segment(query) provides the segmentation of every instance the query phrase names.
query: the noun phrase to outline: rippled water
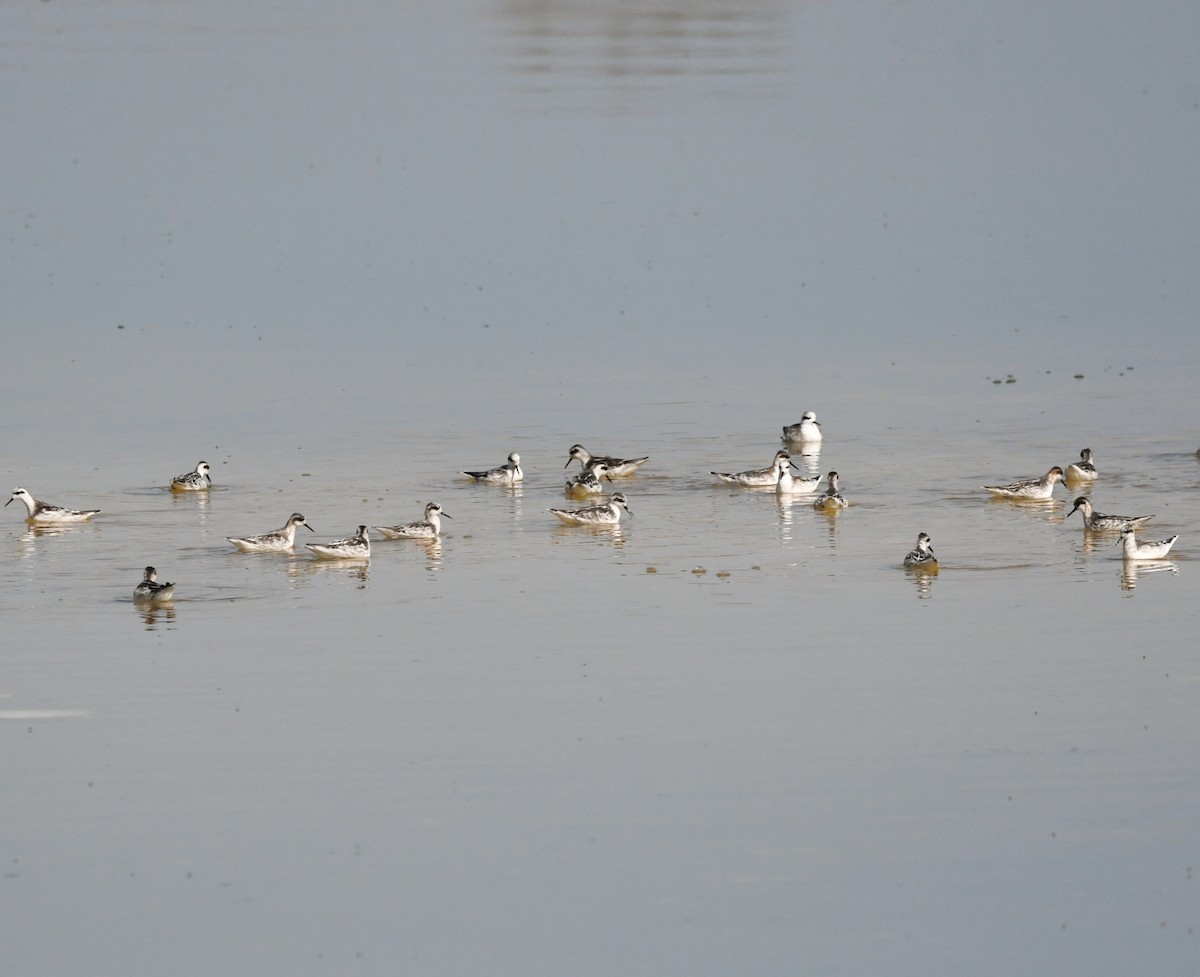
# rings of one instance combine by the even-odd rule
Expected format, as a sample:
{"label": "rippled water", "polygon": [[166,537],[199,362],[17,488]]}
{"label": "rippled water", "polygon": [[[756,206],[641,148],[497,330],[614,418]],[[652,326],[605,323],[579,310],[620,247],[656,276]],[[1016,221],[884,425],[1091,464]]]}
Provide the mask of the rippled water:
{"label": "rippled water", "polygon": [[[894,190],[896,246],[856,223],[855,201],[880,191],[871,174],[778,152],[789,134],[840,119],[850,144],[870,146],[886,125],[839,67],[885,27],[864,24],[877,5],[466,4],[417,10],[186,13],[147,5],[7,11],[2,69],[24,80],[0,102],[20,139],[8,164],[26,198],[7,240],[6,393],[0,454],[9,479],[49,502],[104,510],[92,524],[34,531],[8,506],[0,536],[0,770],[0,943],[13,973],[871,973],[1191,974],[1196,948],[1196,538],[1200,510],[1190,293],[1166,244],[1148,273],[1095,244],[1096,276],[1064,262],[1037,279],[1005,247],[1036,228],[1033,252],[1060,254],[1056,216],[1027,211],[1019,230],[991,203],[938,250],[942,198],[916,222],[924,181]],[[1086,537],[1061,488],[1050,506],[990,502],[980,487],[1065,464],[1095,450],[1098,510],[1155,515],[1149,535],[1181,534],[1165,566],[1127,570],[1109,539]],[[961,68],[974,43],[1005,25],[1023,53],[1040,45],[1011,23],[926,5],[877,53],[903,102],[980,83]],[[805,409],[816,410],[827,439],[800,467],[839,474],[851,508],[837,514],[717,483],[709,473],[765,466]],[[236,552],[224,537],[271,530],[302,510],[301,544],[417,518],[429,500],[451,515],[439,544],[377,540],[368,566]],[[618,482],[635,515],[612,530],[558,526],[569,446],[600,452],[651,456],[639,475]],[[148,612],[130,597],[147,563],[178,585],[173,604]],[[460,471],[499,464],[516,449],[528,475],[518,489],[473,484]],[[172,495],[166,484],[202,457],[214,467],[211,492]],[[940,573],[907,573],[900,563],[922,529],[933,536]],[[928,78],[912,67],[930,13],[948,16]],[[824,193],[789,195],[797,161],[824,171]],[[1157,145],[1187,130],[1147,94]],[[916,130],[881,143],[941,166]],[[1154,205],[1188,208],[1165,162]],[[838,112],[817,113],[808,74],[821,74]],[[996,41],[994,75],[1030,70]],[[1167,71],[1128,45],[1129,75]],[[73,103],[59,86],[92,73]],[[971,138],[954,173],[971,181]],[[1187,120],[1181,87],[1164,97]],[[843,217],[826,226],[823,194]],[[1118,91],[1107,111],[1131,119]]]}

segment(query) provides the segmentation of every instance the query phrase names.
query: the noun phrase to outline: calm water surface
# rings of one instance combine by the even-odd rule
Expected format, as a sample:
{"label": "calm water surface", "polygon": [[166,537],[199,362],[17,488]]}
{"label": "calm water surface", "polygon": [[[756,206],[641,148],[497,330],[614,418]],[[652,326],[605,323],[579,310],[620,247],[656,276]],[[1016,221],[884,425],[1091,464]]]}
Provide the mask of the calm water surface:
{"label": "calm water surface", "polygon": [[[1149,88],[1096,95],[1091,118],[1139,124],[1166,162],[1132,211],[1064,223],[1041,203],[1086,204],[1092,185],[1122,185],[1144,161],[1117,156],[1068,178],[1096,130],[1056,126],[1059,70],[1094,79],[1085,54],[1104,39],[1059,24],[920,4],[904,22],[878,5],[464,4],[401,13],[360,3],[335,20],[317,7],[264,15],[51,5],[6,13],[4,116],[17,134],[10,181],[2,470],[41,499],[104,511],[90,525],[33,532],[10,505],[0,535],[0,771],[0,948],[13,974],[1012,974],[1192,974],[1197,953],[1197,538],[1200,510],[1193,288],[1182,274],[1195,229],[1164,233],[1151,217],[1193,209],[1194,117],[1171,50],[1146,59],[1138,38],[1186,35],[1196,18],[1166,7],[1122,32],[1125,75]],[[1151,535],[1182,535],[1166,567],[1126,572],[1110,539],[1087,540],[1062,488],[1046,507],[989,502],[979,486],[1066,466],[1087,445],[1104,474],[1092,493],[1099,510],[1155,515]],[[1024,135],[1048,163],[1036,181],[998,166],[1000,185],[974,182],[993,142],[972,96],[1026,75],[1042,31],[1074,37],[1080,63],[1036,68],[1054,93]],[[224,537],[264,531],[302,510],[323,540],[414,518],[434,499],[452,516],[439,545],[377,540],[367,567],[235,552]],[[764,466],[804,409],[817,410],[827,442],[802,468],[839,471],[851,508],[834,516],[715,483],[709,473]],[[564,529],[546,510],[560,505],[569,446],[652,458],[622,489],[635,516],[615,530]],[[889,128],[890,107],[929,105],[934,133],[971,121],[956,143]],[[146,613],[130,597],[146,563],[178,585],[174,605]],[[515,449],[528,471],[520,489],[474,485],[459,470],[497,465]],[[907,574],[900,561],[924,529],[942,560],[937,576]],[[214,468],[209,494],[174,497],[165,485],[204,457]],[[907,159],[961,179],[939,194]],[[801,138],[841,130],[845,156]],[[866,43],[872,75],[846,73]],[[818,190],[790,189],[816,169]]]}

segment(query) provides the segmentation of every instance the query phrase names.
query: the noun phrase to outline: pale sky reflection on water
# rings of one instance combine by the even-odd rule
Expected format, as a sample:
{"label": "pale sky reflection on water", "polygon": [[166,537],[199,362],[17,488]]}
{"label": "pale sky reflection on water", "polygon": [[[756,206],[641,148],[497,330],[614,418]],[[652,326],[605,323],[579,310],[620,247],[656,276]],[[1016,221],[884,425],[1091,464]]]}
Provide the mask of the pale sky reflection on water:
{"label": "pale sky reflection on water", "polygon": [[[51,2],[0,9],[5,394],[0,469],[43,499],[104,510],[93,525],[31,532],[9,506],[1,522],[0,943],[13,973],[538,973],[1192,975],[1196,956],[1196,538],[1200,509],[1195,404],[1200,86],[1194,71],[1200,14],[1191,4],[506,2],[208,7]],[[1155,531],[1182,534],[1171,567],[1132,570],[1065,516],[1068,506],[989,505],[978,487],[1072,461],[1086,444],[1102,469],[1097,508],[1156,512]],[[438,547],[377,542],[369,567],[235,554],[224,538],[273,528],[300,508],[324,540],[412,518],[435,499],[453,516]],[[763,466],[804,409],[816,409],[828,436],[810,471],[839,470],[852,508],[827,518],[804,503],[715,485],[708,472]],[[557,528],[568,446],[652,456],[625,490],[636,516],[614,533]],[[530,475],[516,492],[471,484],[458,471],[499,464],[518,449]],[[148,561],[178,585],[174,605],[147,613],[128,596]],[[171,498],[165,481],[205,457],[214,467],[209,498]],[[944,568],[932,578],[899,567],[918,530],[929,530]]]}

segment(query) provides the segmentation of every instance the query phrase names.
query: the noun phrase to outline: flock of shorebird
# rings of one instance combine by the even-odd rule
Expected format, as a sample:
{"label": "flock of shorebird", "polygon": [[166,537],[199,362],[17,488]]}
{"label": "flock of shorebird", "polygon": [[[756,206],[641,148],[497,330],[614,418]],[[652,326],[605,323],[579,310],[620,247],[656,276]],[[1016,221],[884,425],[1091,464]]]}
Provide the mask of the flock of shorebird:
{"label": "flock of shorebird", "polygon": [[[1076,498],[1067,519],[1077,511],[1081,512],[1085,531],[1096,533],[1120,532],[1124,559],[1132,561],[1158,560],[1164,558],[1178,539],[1178,534],[1167,539],[1138,541],[1134,530],[1152,519],[1154,515],[1132,516],[1100,513],[1095,510],[1089,498],[1084,495]],[[1066,485],[1090,487],[1100,475],[1093,462],[1093,451],[1085,447],[1080,454],[1080,460],[1069,465],[1066,470],[1058,466],[1053,467],[1043,476],[1004,485],[982,486],[995,497],[1021,501],[1046,501],[1051,499],[1054,486],[1061,481]]]}
{"label": "flock of shorebird", "polygon": [[[822,478],[801,476],[793,470],[789,450],[779,449],[768,467],[733,473],[712,471],[719,482],[749,488],[772,488],[781,496],[814,495],[813,508],[834,512],[849,505],[838,489],[838,473],[830,470],[825,477],[825,490],[817,495]],[[1077,497],[1068,518],[1079,510],[1086,533],[1119,533],[1125,561],[1159,560],[1165,558],[1179,536],[1153,541],[1137,541],[1134,531],[1154,516],[1124,516],[1096,512],[1087,495]],[[1021,502],[1050,501],[1055,484],[1090,487],[1099,476],[1090,448],[1080,452],[1080,460],[1063,468],[1054,465],[1045,475],[1008,484],[983,486],[993,497]],[[605,481],[634,475],[649,457],[626,458],[592,455],[580,443],[571,446],[565,467],[578,460],[581,472],[566,482],[566,495],[577,498],[602,495]],[[632,516],[625,494],[617,491],[605,501],[575,509],[549,508],[550,512],[565,524],[575,526],[610,527],[618,524],[623,513]],[[225,538],[242,552],[293,552],[297,527],[313,530],[301,513],[295,511],[281,528],[258,535]],[[88,521],[101,510],[76,510],[38,501],[26,489],[17,487],[6,504],[19,499],[28,509],[27,523],[38,526]],[[437,502],[427,503],[422,520],[397,525],[373,527],[387,539],[437,540],[441,533],[441,519],[450,517]],[[354,536],[326,543],[305,543],[316,558],[332,560],[369,560],[371,549],[367,525],[360,525]],[[490,469],[461,472],[477,482],[513,487],[524,480],[519,454],[512,452],[504,465]],[[783,440],[791,445],[816,446],[824,439],[814,413],[809,411],[795,424],[783,427]],[[156,567],[148,566],[134,592],[135,601],[164,602],[173,599],[175,583],[158,583]],[[173,477],[169,487],[176,492],[203,492],[212,486],[209,463],[201,460],[193,471]],[[920,532],[914,549],[902,560],[905,567],[936,572],[938,565],[929,534]]]}

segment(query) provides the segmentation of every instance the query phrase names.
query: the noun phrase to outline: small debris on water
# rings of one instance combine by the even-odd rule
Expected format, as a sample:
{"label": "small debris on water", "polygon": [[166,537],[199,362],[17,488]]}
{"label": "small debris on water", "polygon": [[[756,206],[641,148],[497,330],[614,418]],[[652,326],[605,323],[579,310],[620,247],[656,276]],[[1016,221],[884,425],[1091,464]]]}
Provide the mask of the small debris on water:
{"label": "small debris on water", "polygon": [[1083,379],[1085,374],[1081,373],[1077,373],[1075,374],[1074,375],[1074,379]]}
{"label": "small debris on water", "polygon": [[653,574],[657,573],[657,568],[653,566],[647,566],[645,572],[648,574]]}

